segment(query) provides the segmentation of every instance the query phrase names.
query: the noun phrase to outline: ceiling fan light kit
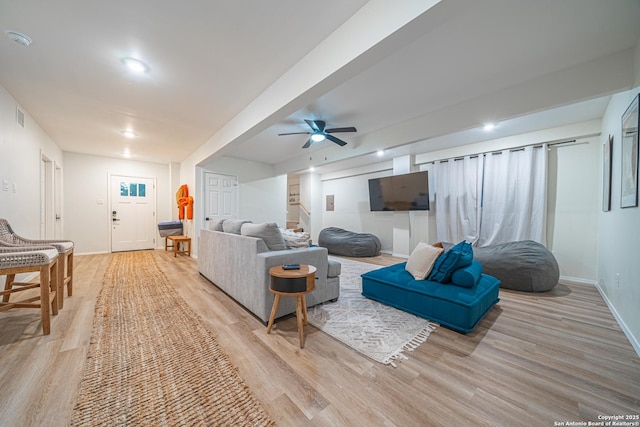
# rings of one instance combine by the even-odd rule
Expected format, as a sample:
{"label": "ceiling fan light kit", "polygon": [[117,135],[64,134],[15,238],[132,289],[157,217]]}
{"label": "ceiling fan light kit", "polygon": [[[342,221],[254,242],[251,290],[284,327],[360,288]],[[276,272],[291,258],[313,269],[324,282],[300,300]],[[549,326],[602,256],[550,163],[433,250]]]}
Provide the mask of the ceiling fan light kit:
{"label": "ceiling fan light kit", "polygon": [[346,142],[332,135],[332,133],[347,132],[357,132],[356,127],[350,127],[332,128],[326,129],[326,122],[321,120],[309,120],[305,119],[305,121],[312,130],[311,132],[302,132],[280,133],[279,136],[288,135],[296,135],[300,134],[311,135],[302,148],[308,148],[312,142],[320,142],[326,139],[331,141],[341,146],[348,144]]}

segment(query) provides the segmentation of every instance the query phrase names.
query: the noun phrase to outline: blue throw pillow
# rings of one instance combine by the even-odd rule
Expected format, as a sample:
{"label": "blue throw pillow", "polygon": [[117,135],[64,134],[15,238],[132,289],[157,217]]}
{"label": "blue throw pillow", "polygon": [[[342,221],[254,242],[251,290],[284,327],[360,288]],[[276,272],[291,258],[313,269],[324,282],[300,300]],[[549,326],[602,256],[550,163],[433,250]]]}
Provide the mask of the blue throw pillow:
{"label": "blue throw pillow", "polygon": [[475,286],[479,281],[481,277],[482,273],[482,264],[474,259],[469,266],[461,268],[453,272],[451,279],[451,284],[467,288],[471,288]]}
{"label": "blue throw pillow", "polygon": [[471,244],[463,241],[454,246],[443,254],[439,256],[428,277],[428,280],[444,283],[450,282],[453,272],[461,268],[469,266],[473,260],[473,252]]}

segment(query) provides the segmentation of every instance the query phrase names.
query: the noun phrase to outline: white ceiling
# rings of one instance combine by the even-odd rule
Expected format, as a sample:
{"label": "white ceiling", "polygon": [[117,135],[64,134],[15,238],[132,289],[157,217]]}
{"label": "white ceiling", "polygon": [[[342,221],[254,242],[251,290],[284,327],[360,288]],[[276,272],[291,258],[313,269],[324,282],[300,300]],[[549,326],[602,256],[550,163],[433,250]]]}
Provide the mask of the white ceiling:
{"label": "white ceiling", "polygon": [[[601,117],[609,94],[633,87],[633,51],[640,37],[640,0],[484,0],[444,0],[371,48],[368,61],[364,54],[296,100],[300,107],[278,110],[260,123],[244,123],[246,130],[218,153],[268,163],[280,172],[292,172],[313,158],[316,164],[348,164],[380,148],[417,146],[423,151],[463,141],[474,142],[488,136],[472,131],[486,121],[510,123],[501,130],[513,134]],[[0,29],[24,32],[35,41],[27,48],[0,37],[0,83],[64,151],[117,157],[129,148],[134,159],[158,162],[180,162],[201,146],[321,43],[352,16],[365,13],[363,0],[329,0],[321,3],[295,0],[261,1],[165,0],[126,2],[118,0],[106,2],[21,0],[0,2]],[[304,119],[326,119],[328,127],[356,126],[359,133],[337,135],[350,143],[343,148],[326,141],[302,151],[306,136],[276,136],[282,132],[307,131]],[[140,77],[127,73],[120,59],[126,56],[136,56],[150,65],[150,73]],[[358,34],[349,32],[340,40],[345,46],[357,42]],[[130,142],[120,134],[123,129],[132,128],[139,136]],[[373,15],[370,22],[376,29],[379,23]]]}

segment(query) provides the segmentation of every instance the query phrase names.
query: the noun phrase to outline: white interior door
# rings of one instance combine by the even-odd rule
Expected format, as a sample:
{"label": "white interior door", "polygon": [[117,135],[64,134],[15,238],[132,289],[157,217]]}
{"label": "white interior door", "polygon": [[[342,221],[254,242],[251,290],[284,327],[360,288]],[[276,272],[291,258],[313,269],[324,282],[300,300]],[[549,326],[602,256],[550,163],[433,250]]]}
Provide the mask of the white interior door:
{"label": "white interior door", "polygon": [[229,219],[237,217],[237,177],[233,176],[223,175],[205,172],[204,177],[205,184],[204,187],[205,191],[204,216],[204,228],[208,228],[208,224],[212,224],[221,219]]}
{"label": "white interior door", "polygon": [[153,178],[130,177],[113,175],[111,179],[111,248],[112,252],[152,249],[155,247],[156,226],[155,219],[155,183]]}
{"label": "white interior door", "polygon": [[54,233],[54,239],[62,239],[63,237],[62,208],[63,210],[62,195],[62,170],[56,163],[55,167],[54,186],[54,212],[55,216]]}
{"label": "white interior door", "polygon": [[41,194],[40,235],[42,239],[53,239],[55,236],[55,222],[54,201],[55,197],[54,182],[54,162],[48,158],[45,154],[41,153],[41,163],[40,190]]}

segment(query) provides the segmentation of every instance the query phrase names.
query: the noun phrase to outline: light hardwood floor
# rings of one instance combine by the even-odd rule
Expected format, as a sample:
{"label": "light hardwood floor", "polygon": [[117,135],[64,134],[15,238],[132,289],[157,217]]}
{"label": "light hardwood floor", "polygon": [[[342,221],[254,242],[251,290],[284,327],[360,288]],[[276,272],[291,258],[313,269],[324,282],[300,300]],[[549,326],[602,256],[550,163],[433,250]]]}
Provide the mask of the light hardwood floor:
{"label": "light hardwood floor", "polygon": [[[599,415],[640,415],[640,360],[593,285],[561,284],[547,294],[530,294],[501,290],[501,300],[474,332],[465,336],[440,326],[421,347],[395,368],[373,362],[311,326],[306,326],[305,349],[300,350],[294,316],[277,322],[269,336],[264,325],[197,273],[195,260],[160,250],[153,252],[178,292],[215,332],[223,349],[228,353],[245,382],[279,426],[457,426],[553,426],[555,422],[598,420]],[[63,426],[68,425],[89,342],[95,303],[111,255],[75,256],[74,296],[65,300],[64,309],[52,321],[52,334],[43,337],[37,309],[23,309],[0,313],[0,426]],[[385,266],[398,260],[385,256],[367,260]]]}

